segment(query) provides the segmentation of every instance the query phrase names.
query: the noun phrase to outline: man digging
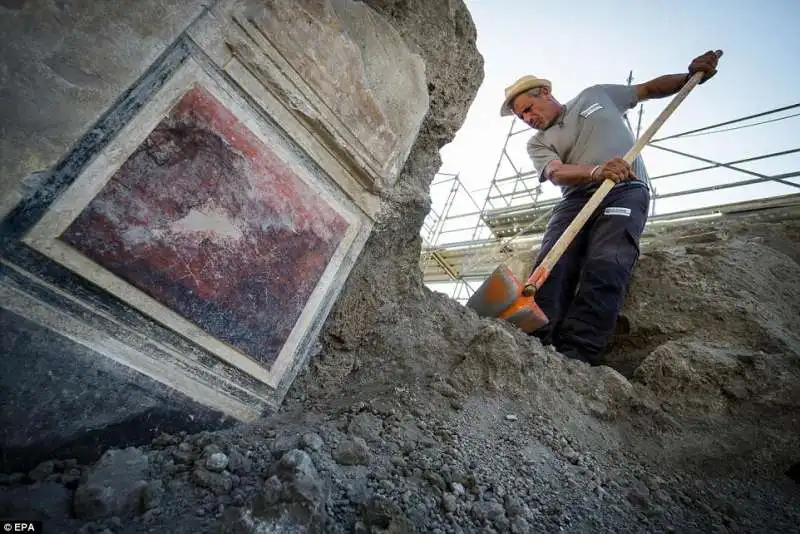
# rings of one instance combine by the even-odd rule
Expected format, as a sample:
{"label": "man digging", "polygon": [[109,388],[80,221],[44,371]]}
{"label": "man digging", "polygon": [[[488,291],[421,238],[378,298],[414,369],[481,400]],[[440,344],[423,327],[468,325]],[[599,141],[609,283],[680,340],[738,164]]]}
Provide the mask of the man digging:
{"label": "man digging", "polygon": [[538,132],[528,141],[527,149],[542,182],[548,180],[561,188],[562,200],[553,208],[534,267],[538,265],[604,179],[615,181],[614,186],[536,292],[536,302],[551,322],[534,333],[546,345],[551,344],[565,356],[598,365],[602,364],[602,353],[614,330],[629,278],[639,255],[639,241],[647,219],[650,200],[649,178],[641,157],[637,157],[631,167],[621,157],[636,143],[622,116],[625,112],[645,100],[668,97],[678,92],[694,73],[703,72],[702,84],[715,75],[718,62],[718,56],[710,50],[690,62],[687,74],[664,75],[641,84],[631,85],[601,84],[586,88],[567,104],[561,104],[552,94],[550,81],[532,76],[524,76],[505,89],[505,100],[501,108],[501,116],[515,115]]}

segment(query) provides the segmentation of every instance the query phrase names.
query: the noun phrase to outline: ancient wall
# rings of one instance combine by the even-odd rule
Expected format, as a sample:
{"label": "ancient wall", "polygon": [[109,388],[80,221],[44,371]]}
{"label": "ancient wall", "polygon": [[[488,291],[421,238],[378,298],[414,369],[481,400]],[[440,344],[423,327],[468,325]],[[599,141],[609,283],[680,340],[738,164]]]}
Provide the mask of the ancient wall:
{"label": "ancient wall", "polygon": [[[376,353],[388,360],[387,349],[394,354],[415,353],[420,342],[420,320],[427,324],[436,322],[438,318],[430,313],[419,267],[421,240],[419,231],[430,208],[429,186],[441,164],[439,149],[452,140],[466,118],[467,113],[483,79],[483,59],[476,47],[477,33],[470,14],[461,0],[367,0],[367,4],[389,20],[413,50],[417,50],[425,62],[430,106],[405,167],[395,185],[383,198],[381,213],[358,261],[323,330],[324,361],[317,362],[313,384],[337,385],[362,361],[373,358]],[[387,364],[386,374],[396,371]]]}
{"label": "ancient wall", "polygon": [[[169,428],[224,425],[234,420],[252,420],[279,403],[300,368],[316,350],[319,333],[394,188],[430,107],[426,60],[381,10],[353,0],[223,0],[211,3],[139,0],[110,3],[29,1],[0,4],[1,59],[0,160],[0,300],[2,324],[3,397],[14,401],[2,410],[2,445],[9,462],[31,463],[58,450],[84,447],[89,435],[95,444],[129,443]],[[102,436],[102,429],[130,429]]]}

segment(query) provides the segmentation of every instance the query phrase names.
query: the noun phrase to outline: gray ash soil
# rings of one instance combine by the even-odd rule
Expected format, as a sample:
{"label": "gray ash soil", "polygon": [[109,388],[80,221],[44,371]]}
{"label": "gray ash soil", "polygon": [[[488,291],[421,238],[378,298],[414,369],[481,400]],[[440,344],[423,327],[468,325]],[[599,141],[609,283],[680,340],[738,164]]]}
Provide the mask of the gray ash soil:
{"label": "gray ash soil", "polygon": [[554,532],[799,532],[800,517],[800,215],[796,211],[775,219],[753,217],[691,224],[664,230],[644,248],[624,307],[625,326],[614,339],[607,358],[614,369],[571,362],[500,321],[485,319],[423,286],[419,269],[420,227],[429,208],[428,187],[441,162],[437,151],[454,137],[481,82],[483,66],[472,21],[462,2],[371,0],[366,2],[389,20],[425,59],[432,106],[397,186],[385,193],[381,217],[321,334],[322,348],[292,387],[280,411],[256,423],[216,432],[160,437],[146,446],[110,451],[92,466],[58,458],[27,473],[0,476],[0,516],[43,517],[49,532],[160,533],[355,532],[359,533]]}
{"label": "gray ash soil", "polygon": [[[799,265],[788,255],[764,243],[757,234],[783,228],[783,235],[797,235],[798,221],[732,223],[723,227],[740,235],[714,244],[718,261],[696,278],[692,294],[702,288],[718,307],[750,290],[772,288],[772,300],[760,302],[761,312],[744,315],[729,327],[691,328],[676,320],[695,307],[688,299],[674,313],[666,303],[677,291],[666,281],[644,283],[649,270],[678,272],[690,253],[674,249],[672,239],[691,230],[681,227],[644,252],[627,308],[632,325],[647,325],[648,316],[631,310],[643,298],[655,299],[647,309],[662,310],[661,326],[667,339],[642,358],[630,380],[608,367],[595,368],[567,360],[499,321],[483,320],[443,296],[422,290],[418,299],[398,302],[395,316],[376,323],[366,337],[375,356],[341,371],[341,341],[330,342],[292,389],[281,411],[254,425],[241,425],[225,432],[162,436],[146,447],[110,452],[94,466],[76,466],[59,462],[6,478],[5,501],[16,503],[15,512],[25,511],[24,501],[50,516],[49,524],[59,532],[555,532],[796,532],[800,519],[800,483],[788,471],[799,458],[798,407],[800,403],[800,353],[797,342]],[[739,266],[724,259],[736,254],[761,259],[770,268],[733,278],[727,269]],[[766,348],[754,334],[766,327],[775,338]],[[713,315],[710,305],[695,320]]]}

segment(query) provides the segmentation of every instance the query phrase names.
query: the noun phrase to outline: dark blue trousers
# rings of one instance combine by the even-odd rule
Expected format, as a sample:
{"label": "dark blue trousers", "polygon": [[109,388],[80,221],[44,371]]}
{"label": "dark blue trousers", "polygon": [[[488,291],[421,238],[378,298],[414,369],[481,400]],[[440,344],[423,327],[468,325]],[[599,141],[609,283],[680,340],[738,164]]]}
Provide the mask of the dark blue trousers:
{"label": "dark blue trousers", "polygon": [[[633,268],[639,256],[639,241],[647,219],[650,199],[647,187],[638,183],[622,183],[612,189],[558,262],[543,285],[536,293],[535,300],[550,320],[549,324],[533,334],[541,339],[544,344],[551,344],[565,356],[586,361],[594,365],[602,364],[601,354],[613,333]],[[541,248],[534,267],[539,264],[583,206],[591,195],[581,193],[568,196],[556,205],[546,228]]]}

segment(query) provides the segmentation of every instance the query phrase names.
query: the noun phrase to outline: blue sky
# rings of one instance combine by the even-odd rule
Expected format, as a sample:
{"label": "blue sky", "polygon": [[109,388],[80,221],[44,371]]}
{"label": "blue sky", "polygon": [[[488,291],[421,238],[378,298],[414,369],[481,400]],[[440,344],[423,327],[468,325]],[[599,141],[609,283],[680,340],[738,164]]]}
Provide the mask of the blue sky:
{"label": "blue sky", "polygon": [[[710,49],[724,49],[717,76],[695,89],[656,135],[662,136],[800,102],[800,71],[797,67],[800,45],[800,0],[609,1],[571,0],[548,2],[516,0],[465,0],[477,27],[478,47],[485,59],[485,79],[455,140],[442,149],[442,172],[459,173],[465,185],[481,203],[498,161],[511,119],[498,117],[504,88],[524,73],[551,79],[555,96],[564,103],[585,87],[597,83],[625,83],[631,69],[636,83],[667,73],[685,72],[692,58]],[[768,125],[671,142],[665,146],[717,160],[733,160],[770,152],[800,147],[800,116]],[[656,206],[658,213],[799,191],[792,187],[771,183],[665,201]],[[749,178],[729,170],[715,170],[656,182],[661,193]],[[651,177],[703,164],[648,148],[642,153]],[[747,164],[743,166],[766,175],[800,170],[800,153],[764,162]],[[511,148],[513,160],[525,170],[533,168],[523,149],[528,133],[517,135]],[[644,130],[670,100],[647,101],[642,122]],[[548,183],[546,197],[558,195],[557,189]],[[434,204],[441,201],[441,192],[432,189]],[[455,211],[470,209],[461,198]],[[800,112],[796,109],[767,119]]]}

